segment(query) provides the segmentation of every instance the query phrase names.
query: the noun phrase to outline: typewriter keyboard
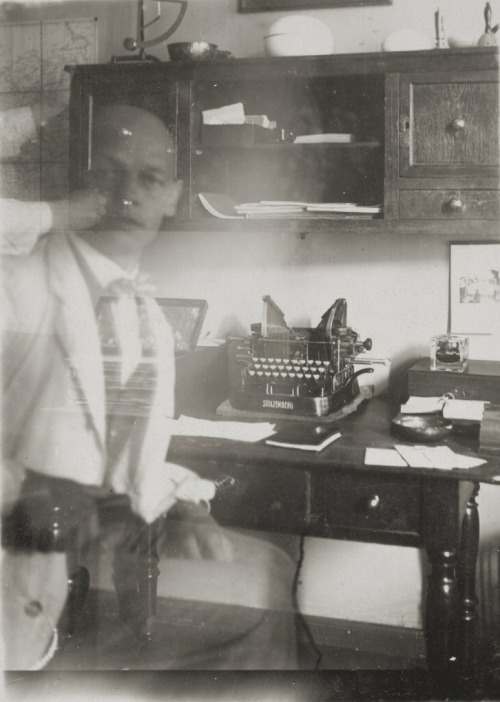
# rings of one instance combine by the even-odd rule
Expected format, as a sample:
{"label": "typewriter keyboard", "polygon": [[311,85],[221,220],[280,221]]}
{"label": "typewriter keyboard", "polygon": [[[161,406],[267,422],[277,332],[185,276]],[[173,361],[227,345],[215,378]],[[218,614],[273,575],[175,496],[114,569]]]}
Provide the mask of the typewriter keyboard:
{"label": "typewriter keyboard", "polygon": [[328,392],[332,392],[339,383],[345,382],[348,371],[337,373],[329,361],[306,359],[275,358],[252,356],[251,361],[246,370],[247,386],[264,392],[268,395],[279,394],[285,394],[293,396],[314,395],[322,395]]}

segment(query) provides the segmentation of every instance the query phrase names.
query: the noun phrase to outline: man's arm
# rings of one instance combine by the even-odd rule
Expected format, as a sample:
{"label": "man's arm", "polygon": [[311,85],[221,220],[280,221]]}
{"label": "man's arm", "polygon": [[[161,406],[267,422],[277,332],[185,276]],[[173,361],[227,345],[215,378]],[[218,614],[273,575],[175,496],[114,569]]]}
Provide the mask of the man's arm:
{"label": "man's arm", "polygon": [[11,199],[0,199],[0,253],[4,255],[27,255],[32,250],[40,236],[52,230],[67,231],[90,229],[97,223],[104,212],[105,206],[105,199],[96,192],[91,190],[73,192],[68,199],[49,202],[28,202]]}

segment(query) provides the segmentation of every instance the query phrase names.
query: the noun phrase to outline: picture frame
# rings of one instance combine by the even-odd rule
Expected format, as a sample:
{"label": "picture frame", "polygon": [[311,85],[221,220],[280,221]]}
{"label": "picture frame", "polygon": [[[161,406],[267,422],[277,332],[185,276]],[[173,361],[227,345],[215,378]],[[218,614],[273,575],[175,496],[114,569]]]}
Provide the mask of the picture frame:
{"label": "picture frame", "polygon": [[457,334],[500,335],[500,243],[472,243],[470,244],[451,244],[450,251],[450,332]]}
{"label": "picture frame", "polygon": [[203,299],[173,298],[155,298],[172,330],[175,342],[175,354],[178,355],[195,349],[201,332],[202,327],[208,307],[207,301]]}
{"label": "picture frame", "polygon": [[[157,303],[169,325],[173,333],[175,343],[174,352],[178,355],[194,350],[197,344],[208,307],[207,301],[203,299],[171,298],[155,298]],[[116,298],[112,296],[103,296],[99,298],[96,310],[96,316],[101,330],[105,330],[105,339],[101,338],[101,348],[104,354],[109,357],[116,357],[120,355],[116,334],[114,330],[113,314],[110,307]],[[148,356],[154,355],[154,344],[146,340],[143,350],[143,355]],[[138,297],[138,302],[141,306],[144,301]]]}
{"label": "picture frame", "polygon": [[391,5],[394,0],[238,0],[238,12],[243,13],[271,11],[292,10],[317,9],[321,9],[341,7],[370,6],[377,5]]}

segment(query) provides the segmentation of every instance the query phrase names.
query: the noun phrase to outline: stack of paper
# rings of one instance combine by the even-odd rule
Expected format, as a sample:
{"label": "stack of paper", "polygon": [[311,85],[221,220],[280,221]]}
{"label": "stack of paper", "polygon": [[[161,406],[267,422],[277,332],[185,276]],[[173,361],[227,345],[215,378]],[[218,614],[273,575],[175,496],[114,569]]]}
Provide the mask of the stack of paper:
{"label": "stack of paper", "polygon": [[258,202],[243,203],[235,206],[236,211],[241,214],[251,217],[252,216],[258,216],[284,214],[293,214],[302,213],[305,209],[306,203],[290,201],[262,201]]}
{"label": "stack of paper", "polygon": [[205,420],[181,415],[178,420],[172,420],[170,428],[172,435],[191,436],[217,438],[254,443],[270,436],[274,433],[275,425],[268,422],[253,422],[217,421]]}
{"label": "stack of paper", "polygon": [[446,400],[443,410],[443,417],[452,420],[460,420],[474,422],[481,422],[486,404],[490,404],[488,402],[467,400]]}
{"label": "stack of paper", "polygon": [[383,205],[369,206],[364,206],[351,203],[319,203],[317,204],[313,204],[307,205],[306,209],[308,212],[343,213],[370,214],[378,214],[383,212]]}
{"label": "stack of paper", "polygon": [[317,134],[299,135],[294,138],[294,143],[299,144],[331,143],[349,143],[355,140],[353,134],[343,133],[319,133]]}
{"label": "stack of paper", "polygon": [[444,418],[452,420],[461,420],[475,422],[480,422],[483,416],[485,405],[489,404],[488,402],[467,400],[456,400],[446,396],[434,396],[426,397],[410,396],[406,403],[401,405],[400,412],[404,414],[421,414],[442,412]]}
{"label": "stack of paper", "polygon": [[422,397],[416,396],[410,396],[406,403],[400,406],[400,412],[404,414],[419,414],[436,413],[441,411],[446,401],[446,398],[439,396]]}
{"label": "stack of paper", "polygon": [[228,195],[219,193],[205,193],[198,193],[199,199],[207,211],[214,216],[225,219],[244,218],[264,218],[313,213],[362,214],[375,214],[383,212],[382,206],[361,206],[354,203],[312,203],[296,201],[276,200],[264,200],[257,202],[250,202],[238,204]]}

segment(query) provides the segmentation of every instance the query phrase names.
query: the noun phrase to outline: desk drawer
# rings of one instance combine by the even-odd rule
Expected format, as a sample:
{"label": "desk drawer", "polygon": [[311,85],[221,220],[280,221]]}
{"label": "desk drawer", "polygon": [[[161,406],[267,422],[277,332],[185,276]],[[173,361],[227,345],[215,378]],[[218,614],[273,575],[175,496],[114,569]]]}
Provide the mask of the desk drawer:
{"label": "desk drawer", "polygon": [[220,524],[245,528],[294,533],[303,531],[309,522],[310,477],[306,471],[276,466],[244,465],[210,462],[208,469],[202,470],[203,477],[215,478],[223,474],[234,478],[234,485],[219,490],[212,502],[212,513]]}
{"label": "desk drawer", "polygon": [[418,219],[425,220],[429,219],[466,220],[498,220],[500,212],[500,192],[495,190],[401,190],[399,194],[399,218],[404,219]]}
{"label": "desk drawer", "polygon": [[[392,542],[405,541],[405,537],[410,537],[409,542],[414,541],[419,532],[421,492],[419,482],[410,480],[403,476],[382,476],[369,473],[357,474],[340,471],[324,477],[324,511],[327,531],[344,538],[361,538],[368,540]],[[379,538],[381,534],[386,535],[394,535],[395,539]]]}

